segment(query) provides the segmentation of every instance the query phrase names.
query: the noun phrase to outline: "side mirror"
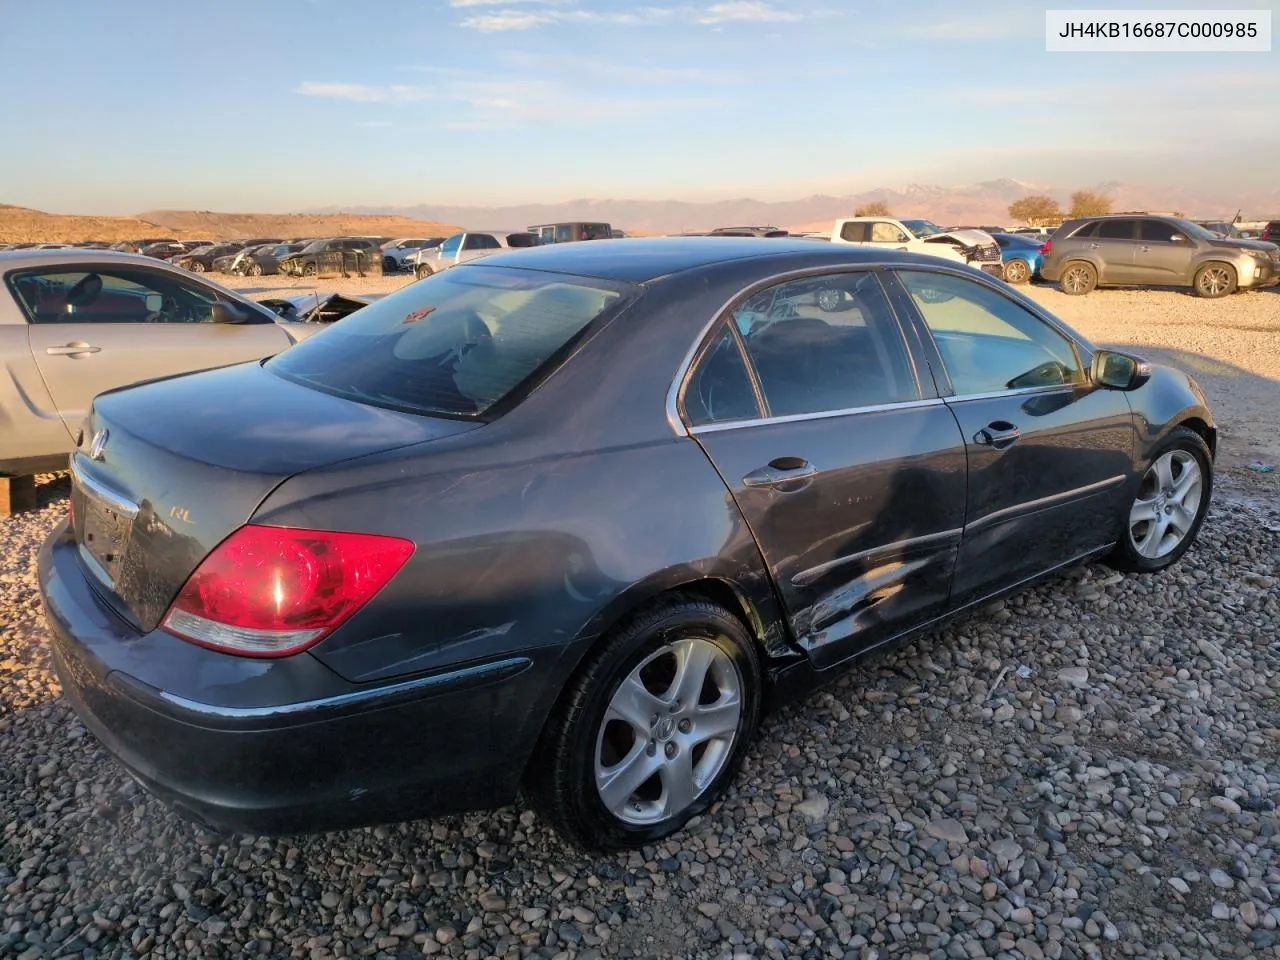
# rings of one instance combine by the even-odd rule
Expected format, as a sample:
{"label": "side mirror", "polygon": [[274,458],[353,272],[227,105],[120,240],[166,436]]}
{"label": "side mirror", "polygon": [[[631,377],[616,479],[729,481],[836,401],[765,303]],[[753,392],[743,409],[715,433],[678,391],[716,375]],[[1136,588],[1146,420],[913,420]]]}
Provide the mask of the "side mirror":
{"label": "side mirror", "polygon": [[1094,355],[1091,368],[1091,376],[1094,383],[1105,388],[1120,390],[1133,390],[1144,384],[1151,376],[1151,368],[1148,362],[1139,358],[1121,353],[1104,350],[1099,350]]}
{"label": "side mirror", "polygon": [[220,301],[213,304],[210,319],[212,323],[227,324],[239,324],[248,321],[248,314],[237,305],[229,302]]}

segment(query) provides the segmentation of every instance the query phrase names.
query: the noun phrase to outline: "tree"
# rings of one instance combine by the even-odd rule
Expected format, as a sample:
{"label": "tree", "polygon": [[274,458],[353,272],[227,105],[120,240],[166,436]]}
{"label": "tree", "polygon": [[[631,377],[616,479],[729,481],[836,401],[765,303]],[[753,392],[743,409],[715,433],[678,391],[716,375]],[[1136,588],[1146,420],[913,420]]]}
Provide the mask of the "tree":
{"label": "tree", "polygon": [[1112,204],[1111,198],[1103,194],[1089,190],[1078,190],[1071,195],[1070,217],[1098,216],[1110,213]]}
{"label": "tree", "polygon": [[1059,204],[1050,197],[1043,195],[1030,195],[1015,201],[1008,206],[1008,214],[1013,220],[1022,222],[1029,226],[1045,226],[1061,221],[1062,216]]}
{"label": "tree", "polygon": [[892,216],[886,204],[879,201],[869,203],[857,206],[854,213],[854,217],[869,217],[873,216],[886,217]]}

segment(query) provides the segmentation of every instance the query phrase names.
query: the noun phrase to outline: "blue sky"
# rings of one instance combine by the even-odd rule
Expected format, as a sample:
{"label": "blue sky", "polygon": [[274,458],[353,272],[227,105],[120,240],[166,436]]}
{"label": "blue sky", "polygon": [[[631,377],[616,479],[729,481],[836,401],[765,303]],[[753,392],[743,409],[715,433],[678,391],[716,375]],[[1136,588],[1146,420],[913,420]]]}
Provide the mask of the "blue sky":
{"label": "blue sky", "polygon": [[[283,211],[319,206],[437,202],[491,204],[593,197],[652,199],[787,198],[917,182],[953,184],[1000,178],[1067,185],[1117,179],[1184,185],[1189,178],[1266,178],[1273,186],[1280,145],[1280,54],[1048,54],[1044,48],[1044,9],[1069,4],[771,0],[231,0],[197,4],[131,0],[10,0],[0,30],[0,88],[7,90],[6,133],[0,140],[0,200],[59,212],[126,213],[152,208]],[[1273,9],[1277,4],[1237,0],[1216,6]],[[1166,2],[1151,7],[1214,7],[1210,1]]]}

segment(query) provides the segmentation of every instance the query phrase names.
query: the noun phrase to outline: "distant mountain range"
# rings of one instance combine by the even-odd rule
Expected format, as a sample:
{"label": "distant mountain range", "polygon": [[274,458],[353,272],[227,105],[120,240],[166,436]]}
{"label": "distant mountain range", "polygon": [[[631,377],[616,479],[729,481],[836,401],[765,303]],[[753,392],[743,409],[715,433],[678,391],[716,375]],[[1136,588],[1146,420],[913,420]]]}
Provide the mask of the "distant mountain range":
{"label": "distant mountain range", "polygon": [[1047,194],[1065,205],[1072,191],[1083,188],[1103,192],[1113,198],[1113,210],[1146,210],[1177,211],[1198,218],[1232,217],[1239,208],[1249,219],[1280,215],[1280,187],[1247,187],[1243,191],[1226,184],[1212,183],[1182,188],[1160,187],[1114,181],[1063,187],[1029,183],[1011,179],[998,179],[969,185],[951,186],[912,184],[901,189],[879,188],[847,196],[816,195],[799,199],[773,202],[744,198],[707,202],[661,200],[589,199],[490,207],[441,203],[317,208],[314,213],[394,214],[417,219],[461,224],[472,229],[517,229],[540,223],[575,220],[608,222],[618,228],[640,232],[671,232],[737,225],[772,225],[794,230],[822,229],[838,216],[850,216],[858,205],[883,201],[896,216],[927,217],[942,225],[969,223],[1006,223],[1008,204],[1027,194]]}

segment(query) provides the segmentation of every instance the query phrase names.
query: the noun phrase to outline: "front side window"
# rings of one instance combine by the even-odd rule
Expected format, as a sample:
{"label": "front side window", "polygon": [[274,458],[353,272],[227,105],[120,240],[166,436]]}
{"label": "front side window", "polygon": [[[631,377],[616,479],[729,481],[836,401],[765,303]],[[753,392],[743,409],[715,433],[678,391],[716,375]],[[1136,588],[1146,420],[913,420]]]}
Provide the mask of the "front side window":
{"label": "front side window", "polygon": [[555,226],[555,242],[570,242],[574,240],[573,229],[571,224],[561,224]]}
{"label": "front side window", "polygon": [[266,362],[266,368],[285,378],[351,400],[415,413],[466,416],[479,416],[538,373],[581,336],[591,322],[635,290],[629,286],[554,274],[477,266],[438,273],[377,301]]}
{"label": "front side window", "polygon": [[897,243],[907,242],[908,239],[901,229],[891,222],[876,222],[871,225],[871,242]]}
{"label": "front side window", "polygon": [[901,333],[879,281],[871,272],[851,272],[786,281],[752,296],[731,313],[765,403],[767,416],[774,417],[838,411],[920,398]]}
{"label": "front side window", "polygon": [[1085,378],[1074,347],[1068,339],[1025,308],[992,289],[963,277],[919,271],[904,270],[897,272],[931,333],[957,396],[1012,390],[1082,383]]}
{"label": "front side window", "polygon": [[455,255],[459,250],[464,236],[460,234],[452,236],[445,240],[440,249],[441,252],[445,257]]}
{"label": "front side window", "polygon": [[1169,224],[1161,221],[1153,220],[1140,221],[1139,230],[1139,238],[1144,242],[1157,242],[1164,243],[1177,242],[1176,238],[1186,241],[1186,235]]}
{"label": "front side window", "polygon": [[10,284],[29,321],[33,323],[197,323],[210,321],[213,306],[219,299],[214,292],[163,273],[123,267],[85,269],[65,269],[34,271],[10,277]]}

